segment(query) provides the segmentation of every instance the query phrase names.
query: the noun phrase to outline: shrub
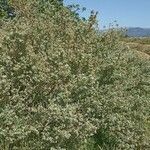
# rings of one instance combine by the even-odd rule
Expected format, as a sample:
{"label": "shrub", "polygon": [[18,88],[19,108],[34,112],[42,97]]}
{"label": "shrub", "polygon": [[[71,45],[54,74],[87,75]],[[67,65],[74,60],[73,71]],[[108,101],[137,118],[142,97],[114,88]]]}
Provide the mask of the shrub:
{"label": "shrub", "polygon": [[148,149],[149,144],[148,141],[150,135],[148,131],[150,113],[149,108],[150,104],[149,99],[150,94],[149,89],[149,63],[138,58],[124,45],[120,43],[119,34],[115,29],[103,34],[99,33],[96,27],[95,14],[91,14],[90,18],[84,21],[77,19],[70,10],[56,1],[46,0],[41,1],[39,0],[19,0],[21,1],[14,0],[12,4],[16,11],[17,16],[12,20],[5,22],[1,20],[2,26],[0,38],[0,134],[0,147],[3,149],[31,149],[35,150],[66,149],[87,149],[91,146],[91,149],[136,149]]}
{"label": "shrub", "polygon": [[12,19],[16,16],[15,11],[15,9],[14,8],[10,6],[10,1],[8,0],[0,0],[0,19],[10,19],[11,18]]}

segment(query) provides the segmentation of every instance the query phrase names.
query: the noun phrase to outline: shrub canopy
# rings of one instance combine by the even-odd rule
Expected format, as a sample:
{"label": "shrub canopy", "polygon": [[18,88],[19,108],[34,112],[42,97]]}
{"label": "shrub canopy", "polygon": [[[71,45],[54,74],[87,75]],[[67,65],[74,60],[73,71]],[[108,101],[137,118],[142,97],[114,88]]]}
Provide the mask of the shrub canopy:
{"label": "shrub canopy", "polygon": [[149,61],[141,59],[133,52],[120,42],[120,37],[119,32],[114,29],[102,34],[98,31],[95,19],[96,15],[92,13],[88,20],[77,19],[71,11],[55,0],[15,0],[10,4],[15,8],[16,16],[13,20],[0,20],[1,29],[0,33],[0,147],[3,149],[20,149],[25,150],[29,149],[36,150],[65,149],[107,149],[123,149],[127,150],[136,149],[149,149],[149,143],[150,133],[149,131],[150,103],[149,99],[150,95],[150,74]]}

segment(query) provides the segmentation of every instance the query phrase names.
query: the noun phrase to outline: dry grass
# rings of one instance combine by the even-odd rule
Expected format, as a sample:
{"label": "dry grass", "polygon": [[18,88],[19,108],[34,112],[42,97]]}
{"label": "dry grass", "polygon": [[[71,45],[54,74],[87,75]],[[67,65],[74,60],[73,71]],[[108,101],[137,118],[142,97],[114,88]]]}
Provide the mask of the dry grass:
{"label": "dry grass", "polygon": [[122,40],[128,45],[130,49],[134,50],[138,55],[139,56],[142,58],[150,59],[150,38],[127,38]]}

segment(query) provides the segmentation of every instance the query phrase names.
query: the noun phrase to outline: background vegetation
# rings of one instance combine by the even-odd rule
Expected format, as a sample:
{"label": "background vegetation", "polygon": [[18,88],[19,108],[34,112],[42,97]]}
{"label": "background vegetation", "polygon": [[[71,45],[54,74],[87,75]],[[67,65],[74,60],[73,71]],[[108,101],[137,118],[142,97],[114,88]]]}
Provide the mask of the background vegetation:
{"label": "background vegetation", "polygon": [[64,7],[62,2],[55,0],[14,0],[9,4],[15,11],[15,17],[8,17],[7,14],[1,17],[0,24],[0,116],[0,148],[3,150],[52,150],[56,149],[77,150],[148,150],[150,147],[150,103],[149,99],[150,95],[150,63],[149,59],[144,59],[138,56],[135,51],[131,51],[129,47],[121,41],[121,33],[116,29],[112,29],[105,33],[100,33],[97,27],[96,16],[97,13],[92,12],[88,20],[79,18],[75,10],[71,11],[70,8]]}
{"label": "background vegetation", "polygon": [[135,38],[131,37],[133,38],[129,37],[131,38],[127,37],[129,38],[123,38],[122,41],[126,43],[131,49],[137,51],[139,54],[140,55],[144,57],[144,58],[148,58],[149,60],[150,56],[150,38]]}

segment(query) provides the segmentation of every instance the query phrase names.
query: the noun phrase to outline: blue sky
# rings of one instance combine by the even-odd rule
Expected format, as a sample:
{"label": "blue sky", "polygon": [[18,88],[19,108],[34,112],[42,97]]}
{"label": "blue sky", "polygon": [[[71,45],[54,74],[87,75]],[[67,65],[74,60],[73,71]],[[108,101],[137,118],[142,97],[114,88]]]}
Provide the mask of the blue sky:
{"label": "blue sky", "polygon": [[117,23],[122,27],[139,27],[150,28],[150,0],[64,0],[65,4],[80,4],[81,7],[86,7],[87,9],[88,10],[81,15],[87,17],[89,14],[90,10],[95,10],[99,12],[98,19],[100,27],[101,29],[103,26],[107,26],[114,21],[117,20]]}

